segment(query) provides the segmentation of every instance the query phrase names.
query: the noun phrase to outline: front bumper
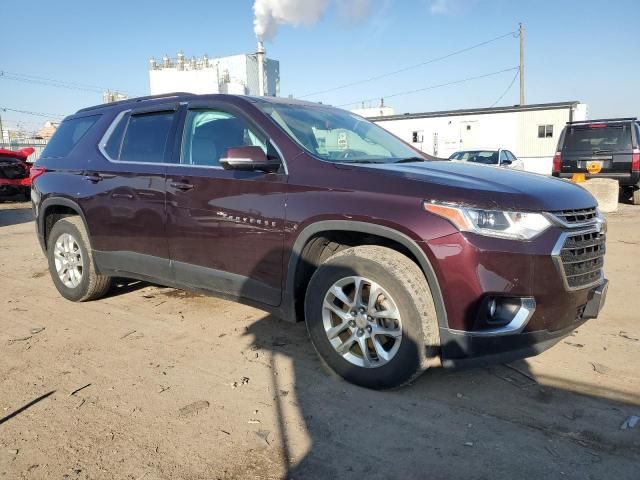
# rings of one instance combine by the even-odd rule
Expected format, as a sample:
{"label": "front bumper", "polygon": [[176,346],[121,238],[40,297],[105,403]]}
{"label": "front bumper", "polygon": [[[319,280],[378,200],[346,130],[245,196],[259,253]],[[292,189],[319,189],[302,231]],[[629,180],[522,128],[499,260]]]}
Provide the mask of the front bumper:
{"label": "front bumper", "polygon": [[588,289],[588,299],[581,314],[577,316],[574,322],[558,330],[542,330],[503,335],[488,336],[470,332],[462,332],[440,327],[441,357],[443,367],[458,367],[488,365],[499,363],[507,363],[515,360],[537,355],[551,347],[569,334],[589,319],[597,317],[605,303],[609,280],[603,279],[602,283],[595,287]]}

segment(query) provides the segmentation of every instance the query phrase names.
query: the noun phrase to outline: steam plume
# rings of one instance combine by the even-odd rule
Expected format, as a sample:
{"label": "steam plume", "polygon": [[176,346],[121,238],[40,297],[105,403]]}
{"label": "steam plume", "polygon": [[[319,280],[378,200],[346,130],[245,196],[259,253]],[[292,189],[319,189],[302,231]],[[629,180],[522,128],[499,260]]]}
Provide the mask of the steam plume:
{"label": "steam plume", "polygon": [[[298,26],[303,25],[309,26],[317,22],[329,7],[332,0],[255,0],[253,5],[254,17],[254,31],[257,37],[262,40],[270,40],[276,35],[278,28],[282,25]],[[334,0],[342,16],[349,20],[358,20],[369,14],[371,0]]]}

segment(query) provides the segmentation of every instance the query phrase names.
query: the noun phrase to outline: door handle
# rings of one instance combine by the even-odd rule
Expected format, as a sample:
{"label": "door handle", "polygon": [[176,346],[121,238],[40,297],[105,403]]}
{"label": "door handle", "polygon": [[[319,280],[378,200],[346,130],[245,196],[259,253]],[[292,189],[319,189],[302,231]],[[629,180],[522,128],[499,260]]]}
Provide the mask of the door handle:
{"label": "door handle", "polygon": [[177,182],[171,182],[170,185],[173,188],[180,189],[178,190],[184,191],[188,191],[194,188],[194,185],[190,184],[191,183]]}
{"label": "door handle", "polygon": [[96,183],[105,179],[108,179],[115,178],[116,175],[112,174],[101,174],[96,172],[92,172],[90,173],[86,173],[83,177],[83,179],[91,182]]}
{"label": "door handle", "polygon": [[95,173],[90,173],[92,174],[88,174],[84,175],[83,179],[89,181],[93,183],[96,183],[103,180],[104,179],[101,174]]}

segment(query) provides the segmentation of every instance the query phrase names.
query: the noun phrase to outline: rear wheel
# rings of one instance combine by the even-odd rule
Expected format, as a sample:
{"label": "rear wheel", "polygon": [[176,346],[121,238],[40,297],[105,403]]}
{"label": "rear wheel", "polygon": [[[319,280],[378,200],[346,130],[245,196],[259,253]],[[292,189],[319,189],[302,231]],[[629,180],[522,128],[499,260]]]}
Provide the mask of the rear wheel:
{"label": "rear wheel", "polygon": [[388,248],[376,246],[361,246],[346,249],[331,257],[316,270],[309,284],[305,301],[305,314],[308,330],[315,348],[331,369],[349,381],[365,387],[378,389],[393,388],[408,383],[422,373],[436,354],[439,342],[438,327],[432,298],[425,277],[417,265],[404,255]]}
{"label": "rear wheel", "polygon": [[47,251],[50,275],[59,293],[66,299],[78,302],[96,299],[105,295],[109,289],[111,284],[110,277],[97,274],[90,244],[84,224],[80,217],[66,217],[55,223],[49,235]]}

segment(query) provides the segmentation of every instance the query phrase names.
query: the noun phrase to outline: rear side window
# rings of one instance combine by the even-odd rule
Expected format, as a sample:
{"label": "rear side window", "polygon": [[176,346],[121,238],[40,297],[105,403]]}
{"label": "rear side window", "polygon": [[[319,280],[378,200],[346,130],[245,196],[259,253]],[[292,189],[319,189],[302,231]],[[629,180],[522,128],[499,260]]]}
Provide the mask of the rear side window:
{"label": "rear side window", "polygon": [[48,143],[41,155],[42,158],[53,157],[63,157],[68,155],[86,133],[97,121],[100,115],[90,116],[66,120],[62,122],[51,139]]}
{"label": "rear side window", "polygon": [[130,116],[123,138],[119,157],[116,158],[121,161],[149,163],[151,162],[160,163],[165,161],[165,156],[168,152],[169,136],[175,112],[157,112],[134,115]]}
{"label": "rear side window", "polygon": [[617,125],[594,124],[590,125],[568,127],[566,131],[563,151],[587,151],[591,152],[596,151],[608,152],[626,150],[630,150],[632,147],[631,129],[629,124]]}

